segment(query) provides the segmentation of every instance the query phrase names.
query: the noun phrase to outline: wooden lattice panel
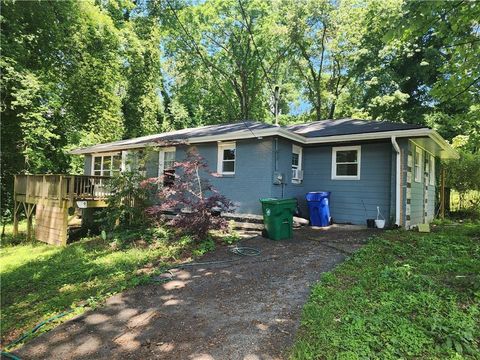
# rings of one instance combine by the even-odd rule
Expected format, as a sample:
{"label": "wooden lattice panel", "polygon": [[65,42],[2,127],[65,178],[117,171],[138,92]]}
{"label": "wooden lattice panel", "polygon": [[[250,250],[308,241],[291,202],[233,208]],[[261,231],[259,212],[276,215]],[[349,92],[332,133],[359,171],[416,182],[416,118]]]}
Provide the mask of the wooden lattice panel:
{"label": "wooden lattice panel", "polygon": [[54,245],[65,245],[67,242],[67,234],[68,212],[66,207],[51,206],[39,204],[36,207],[35,239]]}

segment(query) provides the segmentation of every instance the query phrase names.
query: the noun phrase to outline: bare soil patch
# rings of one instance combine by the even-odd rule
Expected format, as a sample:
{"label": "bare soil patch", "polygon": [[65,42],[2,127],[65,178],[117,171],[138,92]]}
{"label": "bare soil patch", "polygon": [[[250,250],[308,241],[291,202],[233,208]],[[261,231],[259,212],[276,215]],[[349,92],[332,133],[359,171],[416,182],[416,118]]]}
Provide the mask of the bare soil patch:
{"label": "bare soil patch", "polygon": [[15,353],[23,359],[283,359],[287,350],[292,345],[299,322],[302,307],[308,297],[310,286],[318,280],[322,273],[330,270],[358,248],[373,232],[366,230],[338,230],[326,231],[304,228],[294,231],[294,239],[276,242],[259,237],[241,241],[241,245],[258,248],[262,255],[255,257],[239,257],[228,252],[228,247],[220,247],[214,252],[206,255],[201,261],[235,260],[230,262],[189,267],[171,270],[168,281],[145,286],[140,286],[110,298],[102,308],[84,314],[31,341]]}

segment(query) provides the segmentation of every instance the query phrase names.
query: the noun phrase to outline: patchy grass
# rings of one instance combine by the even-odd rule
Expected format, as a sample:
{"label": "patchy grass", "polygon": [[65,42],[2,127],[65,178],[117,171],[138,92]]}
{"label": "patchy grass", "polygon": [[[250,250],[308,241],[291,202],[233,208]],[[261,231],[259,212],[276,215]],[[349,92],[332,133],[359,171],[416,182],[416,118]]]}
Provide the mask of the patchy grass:
{"label": "patchy grass", "polygon": [[[128,231],[112,235],[110,239],[88,238],[64,247],[56,247],[36,242],[4,246],[0,249],[1,303],[1,333],[2,343],[6,344],[41,321],[73,307],[74,312],[58,321],[63,321],[84,311],[84,306],[95,307],[107,297],[132,286],[150,281],[151,275],[160,272],[161,268],[166,267],[180,258],[188,257],[196,246],[190,241],[169,241],[169,231],[157,230]],[[58,324],[58,322],[41,328],[44,331]]]}
{"label": "patchy grass", "polygon": [[19,222],[18,231],[19,229],[19,235],[16,237],[13,236],[13,223],[1,223],[1,235],[0,242],[1,246],[13,245],[23,243],[27,242],[26,241],[27,222],[24,220]]}
{"label": "patchy grass", "polygon": [[471,223],[458,226],[438,226],[430,235],[403,231],[390,231],[370,241],[363,249],[333,271],[324,275],[321,280],[313,289],[309,300],[304,308],[300,332],[291,353],[292,359],[387,359],[408,358],[431,359],[480,359],[480,223]]}

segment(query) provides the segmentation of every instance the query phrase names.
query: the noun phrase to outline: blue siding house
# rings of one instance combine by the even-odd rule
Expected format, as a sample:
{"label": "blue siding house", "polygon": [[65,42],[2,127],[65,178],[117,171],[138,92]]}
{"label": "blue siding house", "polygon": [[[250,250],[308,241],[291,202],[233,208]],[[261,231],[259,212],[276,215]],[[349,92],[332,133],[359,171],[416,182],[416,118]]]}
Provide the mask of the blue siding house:
{"label": "blue siding house", "polygon": [[309,217],[304,195],[311,191],[331,191],[330,207],[333,222],[340,223],[365,224],[366,218],[375,218],[377,205],[388,223],[409,228],[421,223],[427,223],[434,219],[440,159],[454,158],[458,156],[446,141],[434,130],[423,126],[382,121],[368,121],[353,119],[340,119],[315,122],[284,127],[257,122],[243,122],[194,128],[118,141],[74,150],[72,154],[85,155],[85,175],[111,175],[125,168],[125,158],[128,153],[152,146],[155,150],[149,159],[146,168],[147,177],[156,177],[173,166],[174,162],[183,160],[188,149],[195,147],[199,154],[206,159],[211,171],[218,174],[210,179],[215,187],[235,203],[237,212],[243,214],[261,214],[260,198],[270,197],[281,198],[296,198],[303,216]]}

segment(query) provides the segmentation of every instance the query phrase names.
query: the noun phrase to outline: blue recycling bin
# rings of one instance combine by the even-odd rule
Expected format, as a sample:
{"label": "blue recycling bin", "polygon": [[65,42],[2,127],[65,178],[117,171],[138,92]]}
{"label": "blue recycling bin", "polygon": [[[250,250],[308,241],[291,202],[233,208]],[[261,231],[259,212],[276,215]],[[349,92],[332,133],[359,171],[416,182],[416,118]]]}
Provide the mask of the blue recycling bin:
{"label": "blue recycling bin", "polygon": [[330,225],[330,219],[331,221],[329,206],[329,200],[331,192],[309,192],[306,196],[309,212],[310,218],[310,222],[312,226],[317,226],[324,227]]}

